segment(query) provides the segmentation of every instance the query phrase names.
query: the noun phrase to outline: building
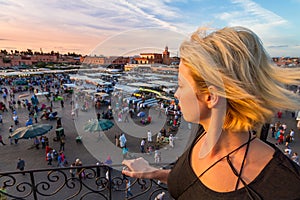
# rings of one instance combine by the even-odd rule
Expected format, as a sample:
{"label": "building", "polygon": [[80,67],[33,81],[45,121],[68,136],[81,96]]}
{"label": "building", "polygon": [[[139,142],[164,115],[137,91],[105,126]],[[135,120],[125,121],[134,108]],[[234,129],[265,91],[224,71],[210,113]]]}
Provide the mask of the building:
{"label": "building", "polygon": [[105,65],[106,63],[106,57],[100,56],[101,57],[96,56],[92,57],[93,56],[86,56],[82,57],[80,61],[82,62],[80,63],[91,65]]}
{"label": "building", "polygon": [[162,65],[163,61],[162,54],[156,53],[140,53],[140,57],[135,57],[134,60],[135,60],[137,64],[154,64],[161,63]]}
{"label": "building", "polygon": [[25,54],[6,54],[0,53],[0,67],[7,68],[17,66],[29,66],[34,65],[40,63],[47,63],[45,64],[54,63],[59,63],[74,64],[78,64],[80,63],[80,59],[81,58],[72,56],[66,55],[61,55],[56,53],[54,54],[47,54],[49,53],[43,54],[31,54],[33,55]]}
{"label": "building", "polygon": [[296,57],[274,57],[272,58],[273,62],[277,64],[277,66],[286,67],[300,67],[300,58]]}
{"label": "building", "polygon": [[83,56],[85,57],[81,57],[80,61],[82,62],[80,63],[91,65],[104,65],[115,64],[124,65],[130,62],[130,58],[129,57],[115,56],[106,57],[102,56]]}

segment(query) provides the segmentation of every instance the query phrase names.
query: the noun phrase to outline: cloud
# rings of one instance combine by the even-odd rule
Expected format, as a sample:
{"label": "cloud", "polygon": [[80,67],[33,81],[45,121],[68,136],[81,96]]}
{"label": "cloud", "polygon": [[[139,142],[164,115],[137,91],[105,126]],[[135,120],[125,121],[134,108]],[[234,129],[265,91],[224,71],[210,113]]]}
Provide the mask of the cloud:
{"label": "cloud", "polygon": [[245,26],[250,27],[254,30],[259,29],[257,30],[268,29],[282,25],[287,24],[287,21],[281,17],[270,11],[262,7],[258,4],[252,1],[248,0],[231,0],[232,3],[234,7],[232,11],[225,12],[215,15],[219,19],[227,22],[229,26],[234,26],[241,25]]}
{"label": "cloud", "polygon": [[[171,4],[169,0],[155,0],[143,2],[142,0],[113,0],[109,1],[101,0],[78,0],[74,1],[58,0],[53,0],[44,2],[37,0],[24,0],[20,1],[6,0],[5,4],[1,4],[0,11],[0,26],[7,28],[0,30],[1,38],[14,39],[21,45],[39,46],[45,49],[56,46],[62,46],[58,43],[72,45],[71,49],[77,48],[86,45],[85,49],[90,48],[92,44],[96,44],[109,37],[129,30],[142,28],[155,27],[162,27],[171,30],[177,30],[176,23],[180,16],[180,10]],[[51,45],[46,47],[45,45]]]}
{"label": "cloud", "polygon": [[178,32],[166,29],[160,28],[161,29],[155,28],[142,28],[140,29],[134,29],[127,31],[121,33],[113,36],[102,42],[97,45],[94,50],[89,53],[92,55],[103,55],[107,56],[111,55],[118,56],[116,55],[130,56],[139,54],[142,52],[159,53],[163,52],[165,46],[168,46],[170,51],[173,55],[173,56],[177,54],[178,48],[185,36]]}
{"label": "cloud", "polygon": [[140,1],[140,0],[129,2],[131,1],[123,0],[119,0],[120,4],[126,8],[128,8],[128,10],[132,12],[140,18],[142,23],[144,26],[149,22],[153,24],[154,26],[161,27],[169,28],[173,30],[177,28],[168,22],[157,17],[158,14],[166,18],[176,16],[175,12],[172,12],[172,8],[167,7],[165,3],[164,5],[161,1],[154,0],[150,2],[148,1]]}
{"label": "cloud", "polygon": [[[139,0],[131,0],[131,6],[133,6],[133,8],[137,7],[143,14],[147,15],[151,14],[155,16],[159,16],[166,19],[174,18],[171,20],[174,20],[180,17],[181,16],[177,14],[182,12],[178,9],[179,8],[169,6],[169,1],[165,1],[161,0],[160,1],[156,0],[149,1]],[[121,1],[125,2],[123,0]]]}
{"label": "cloud", "polygon": [[298,43],[299,39],[292,34],[296,31],[294,26],[291,22],[271,11],[261,6],[261,5],[250,0],[231,0],[230,9],[216,14],[215,16],[217,20],[223,21],[229,26],[243,26],[249,28],[255,32],[262,40],[267,50],[273,56],[289,55],[293,55],[297,54],[294,48],[294,43]]}
{"label": "cloud", "polygon": [[[33,0],[25,0],[15,6],[16,2],[8,0],[4,6],[0,10],[2,14],[10,19],[10,25],[14,25],[17,23],[22,23],[33,26],[37,28],[47,26],[63,27],[64,32],[66,28],[72,30],[73,30],[75,22],[77,27],[88,27],[93,29],[96,33],[103,30],[115,32],[117,30],[126,30],[127,28],[146,27],[164,27],[172,29],[176,28],[172,23],[170,19],[175,20],[178,14],[178,10],[166,4],[164,1],[154,0],[150,2],[118,0],[107,1],[89,0],[85,1],[81,0],[75,1],[60,1],[56,0],[44,2]],[[150,6],[151,10],[146,8]]]}
{"label": "cloud", "polygon": [[275,45],[271,46],[266,46],[269,48],[286,48],[290,46],[288,45]]}
{"label": "cloud", "polygon": [[17,47],[9,46],[2,46],[4,47],[0,47],[4,49],[14,50],[17,49],[15,50],[19,49]]}

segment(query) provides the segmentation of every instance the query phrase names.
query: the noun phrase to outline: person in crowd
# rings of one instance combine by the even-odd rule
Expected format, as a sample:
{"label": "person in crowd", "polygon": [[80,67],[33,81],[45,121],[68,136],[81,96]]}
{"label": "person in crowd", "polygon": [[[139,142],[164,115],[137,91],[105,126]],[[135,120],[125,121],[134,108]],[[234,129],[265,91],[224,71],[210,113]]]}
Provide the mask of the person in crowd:
{"label": "person in crowd", "polygon": [[28,126],[33,124],[32,118],[30,116],[29,119],[26,121],[25,126]]}
{"label": "person in crowd", "polygon": [[147,132],[147,139],[148,143],[151,143],[152,141],[152,133],[149,129]]}
{"label": "person in crowd", "polygon": [[146,124],[150,124],[152,122],[152,118],[151,115],[148,115],[146,122]]}
{"label": "person in crowd", "polygon": [[284,132],[287,130],[287,125],[284,121],[282,124],[282,125]]}
{"label": "person in crowd", "polygon": [[291,158],[296,164],[300,165],[299,161],[299,157],[297,152],[294,152]]}
{"label": "person in crowd", "polygon": [[274,124],[270,124],[271,133],[273,138],[275,137],[275,131],[276,133],[275,126]]}
{"label": "person in crowd", "polygon": [[160,143],[162,137],[161,132],[158,132],[156,136],[156,143]]}
{"label": "person in crowd", "polygon": [[121,136],[119,138],[119,144],[121,148],[126,147],[126,144],[127,140],[124,133],[121,133]]}
{"label": "person in crowd", "polygon": [[125,181],[126,186],[125,191],[125,198],[127,199],[129,197],[133,196],[133,195],[131,191],[131,184],[130,180],[126,178]]}
{"label": "person in crowd", "polygon": [[160,131],[161,135],[164,137],[166,137],[166,129],[163,127]]}
{"label": "person in crowd", "polygon": [[128,158],[129,154],[129,151],[127,147],[123,147],[122,149],[122,153],[123,159]]}
{"label": "person in crowd", "polygon": [[162,192],[160,193],[156,196],[154,200],[163,200],[165,195],[165,192]]}
{"label": "person in crowd", "polygon": [[116,134],[115,135],[115,144],[118,148],[120,145],[119,138],[120,136]]}
{"label": "person in crowd", "polygon": [[282,144],[283,143],[284,133],[283,128],[281,125],[278,129],[277,134],[276,132],[275,139],[277,140],[277,144]]}
{"label": "person in crowd", "polygon": [[[261,130],[264,124],[270,121],[274,115],[276,110],[294,110],[300,107],[299,96],[286,89],[285,85],[300,85],[300,68],[280,68],[271,62],[258,36],[249,29],[241,27],[226,27],[215,31],[204,29],[200,29],[191,35],[190,39],[183,42],[180,48],[180,61],[178,79],[178,88],[174,96],[178,99],[185,121],[198,124],[197,134],[191,144],[175,163],[172,169],[158,169],[152,166],[143,158],[122,161],[126,167],[121,171],[125,175],[131,177],[156,179],[167,184],[170,195],[177,200],[222,199],[299,199],[300,167],[274,145],[264,142],[260,137]],[[289,192],[282,192],[282,182]],[[252,130],[256,130],[256,135],[252,135]]]}
{"label": "person in crowd", "polygon": [[[17,167],[16,168],[20,170],[22,172],[24,171],[25,167],[25,161],[23,159],[19,158],[18,157]],[[25,175],[25,173],[23,173],[21,174]]]}
{"label": "person in crowd", "polygon": [[6,145],[3,140],[3,138],[1,134],[0,135],[0,142],[3,146]]}
{"label": "person in crowd", "polygon": [[42,146],[42,149],[45,149],[46,147],[46,145],[45,136],[40,136],[40,138],[39,139]]}
{"label": "person in crowd", "polygon": [[275,124],[275,130],[276,132],[280,129],[278,128],[281,127],[281,122],[279,121],[278,120]]}
{"label": "person in crowd", "polygon": [[160,163],[161,161],[161,152],[159,150],[155,150],[154,153],[154,162],[156,163]]}
{"label": "person in crowd", "polygon": [[98,111],[96,115],[97,117],[98,122],[99,121],[101,117],[101,115],[99,111]]}
{"label": "person in crowd", "polygon": [[51,152],[52,160],[56,160],[57,162],[58,158],[58,152],[54,149],[53,148]]}
{"label": "person in crowd", "polygon": [[11,135],[8,136],[8,137],[10,145],[14,144],[13,143],[13,139]]}
{"label": "person in crowd", "polygon": [[[79,178],[85,178],[85,174],[84,169],[83,171],[81,167],[79,168],[77,168],[76,173],[76,174],[78,177]],[[78,166],[82,166],[82,162],[78,157],[75,161],[75,166],[77,167]]]}
{"label": "person in crowd", "polygon": [[36,124],[37,122],[38,124],[38,113],[35,111],[33,116]]}
{"label": "person in crowd", "polygon": [[294,141],[294,137],[295,133],[293,129],[290,129],[290,134],[289,132],[290,138],[290,142],[293,142]]}
{"label": "person in crowd", "polygon": [[49,162],[46,164],[51,166],[52,164],[52,154],[51,156],[52,150],[51,150],[47,153],[46,154],[46,160]]}
{"label": "person in crowd", "polygon": [[35,137],[34,140],[34,146],[37,148],[35,149],[39,149],[40,141],[38,137]]}
{"label": "person in crowd", "polygon": [[121,110],[118,114],[118,122],[122,122],[122,113]]}
{"label": "person in crowd", "polygon": [[126,122],[124,123],[129,122],[129,116],[128,118],[129,114],[129,109],[127,110],[125,110],[125,117],[124,122]]}
{"label": "person in crowd", "polygon": [[60,147],[59,151],[64,151],[65,149],[65,138],[63,135],[60,139]]}
{"label": "person in crowd", "polygon": [[15,124],[16,125],[20,124],[19,123],[18,115],[16,114],[13,115],[13,120]]}
{"label": "person in crowd", "polygon": [[74,168],[76,165],[76,163],[74,162],[70,165],[71,169],[69,171],[71,175],[72,178],[74,178],[76,174],[76,169]]}
{"label": "person in crowd", "polygon": [[145,153],[145,145],[146,141],[145,138],[142,138],[141,142],[140,143],[140,151],[141,153]]}
{"label": "person in crowd", "polygon": [[63,152],[61,151],[60,153],[59,151],[58,160],[57,166],[60,167],[64,167],[65,161],[65,157]]}
{"label": "person in crowd", "polygon": [[174,137],[171,133],[169,136],[169,146],[172,148],[174,148]]}
{"label": "person in crowd", "polygon": [[60,102],[61,104],[61,108],[64,108],[64,102],[63,98]]}
{"label": "person in crowd", "polygon": [[109,165],[111,165],[113,162],[110,155],[108,155],[106,160],[105,160],[104,164]]}
{"label": "person in crowd", "polygon": [[284,154],[288,157],[291,158],[292,154],[292,150],[289,145],[286,145],[284,150]]}

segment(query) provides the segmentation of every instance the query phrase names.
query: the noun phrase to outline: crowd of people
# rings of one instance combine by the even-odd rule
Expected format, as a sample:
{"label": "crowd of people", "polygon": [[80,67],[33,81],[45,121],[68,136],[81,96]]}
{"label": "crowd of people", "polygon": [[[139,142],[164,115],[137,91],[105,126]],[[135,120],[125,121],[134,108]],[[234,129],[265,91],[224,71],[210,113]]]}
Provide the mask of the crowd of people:
{"label": "crowd of people", "polygon": [[[167,119],[162,129],[158,132],[153,134],[151,130],[146,131],[145,137],[141,137],[140,140],[136,142],[136,145],[139,145],[140,153],[146,153],[154,156],[154,161],[158,164],[161,160],[161,153],[160,149],[165,147],[170,148],[174,148],[176,135],[181,119],[181,111],[180,107],[177,102],[173,101],[160,101],[154,106],[157,111],[157,116],[151,116],[149,113],[149,108],[138,106],[139,101],[135,101],[130,98],[124,98],[123,94],[118,92],[113,94],[113,99],[115,104],[113,112],[117,113],[117,121],[123,123],[129,122],[128,117],[129,117],[136,123],[142,125],[146,125],[150,124],[154,120],[160,120],[164,114]],[[129,147],[124,144],[127,140],[124,132],[119,135],[115,133],[115,144],[122,149],[123,158],[130,158]]]}
{"label": "crowd of people", "polygon": [[[270,124],[270,130],[271,136],[275,139],[276,145],[283,145],[284,147],[283,152],[284,150],[284,154],[290,158],[296,163],[299,165],[299,158],[298,153],[293,151],[291,145],[291,144],[296,142],[295,139],[295,130],[292,128],[288,129],[287,124],[283,122],[277,121],[274,123]],[[281,116],[279,117],[277,116],[278,120],[279,119],[283,118]]]}
{"label": "crowd of people", "polygon": [[[45,120],[56,120],[56,129],[62,127],[61,117],[57,117],[58,115],[57,111],[53,111],[54,99],[58,96],[64,96],[65,91],[62,85],[71,81],[67,75],[57,74],[53,74],[48,76],[41,76],[37,75],[24,78],[12,77],[0,78],[2,100],[0,103],[0,122],[2,125],[9,124],[8,133],[2,132],[0,136],[1,142],[4,145],[8,144],[13,145],[18,145],[19,141],[19,136],[12,136],[15,130],[21,127],[28,126],[35,124],[41,124],[45,123]],[[59,141],[60,147],[59,152],[49,145],[49,138],[45,135],[39,137],[35,137],[32,139],[33,147],[37,149],[41,149],[45,151],[46,160],[48,165],[53,165],[53,161],[57,161],[57,165],[53,166],[67,166],[64,153],[65,145],[65,141],[64,137],[59,138],[55,141]],[[15,86],[16,82],[22,80],[24,85]],[[60,100],[61,106],[63,109],[63,100]],[[13,148],[12,146],[7,148]],[[4,141],[8,140],[8,142]]]}

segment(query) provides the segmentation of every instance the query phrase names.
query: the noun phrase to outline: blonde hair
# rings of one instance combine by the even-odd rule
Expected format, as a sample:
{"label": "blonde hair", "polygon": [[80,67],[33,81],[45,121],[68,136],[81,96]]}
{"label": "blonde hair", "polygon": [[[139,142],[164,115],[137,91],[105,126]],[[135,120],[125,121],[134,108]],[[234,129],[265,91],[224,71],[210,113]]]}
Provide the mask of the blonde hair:
{"label": "blonde hair", "polygon": [[298,96],[285,88],[285,84],[291,84],[300,85],[300,68],[281,68],[273,65],[260,40],[256,34],[250,30],[242,27],[227,27],[220,30],[207,34],[208,29],[202,28],[192,34],[190,40],[183,42],[180,48],[180,56],[185,65],[189,67],[192,76],[198,88],[196,88],[198,92],[203,93],[209,92],[207,88],[210,84],[218,88],[217,94],[227,99],[227,109],[223,129],[229,129],[235,131],[246,131],[260,128],[262,125],[270,120],[276,110],[292,110],[299,109],[300,105],[300,100]]}

